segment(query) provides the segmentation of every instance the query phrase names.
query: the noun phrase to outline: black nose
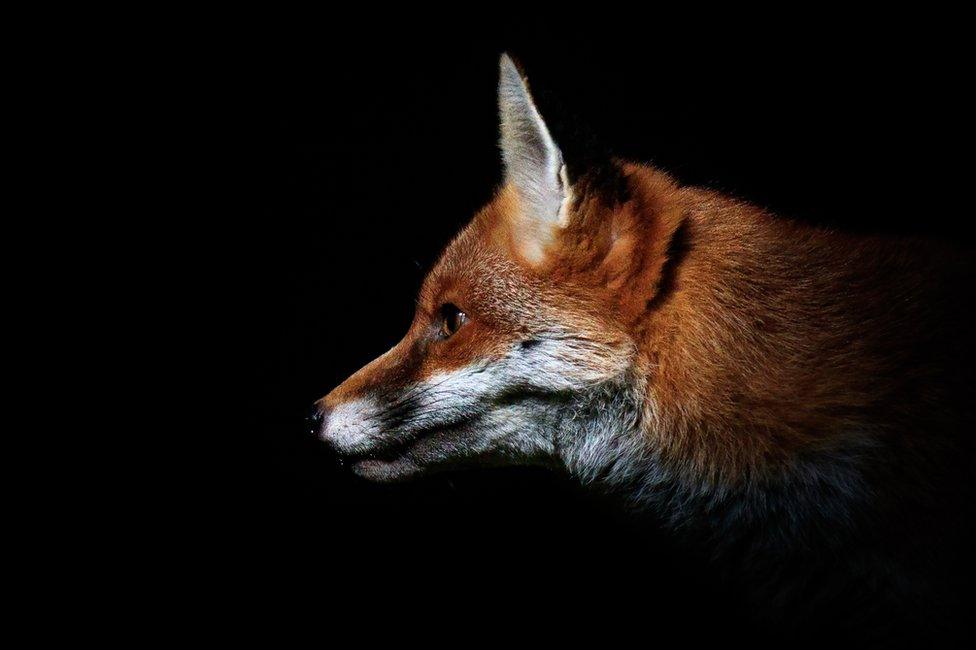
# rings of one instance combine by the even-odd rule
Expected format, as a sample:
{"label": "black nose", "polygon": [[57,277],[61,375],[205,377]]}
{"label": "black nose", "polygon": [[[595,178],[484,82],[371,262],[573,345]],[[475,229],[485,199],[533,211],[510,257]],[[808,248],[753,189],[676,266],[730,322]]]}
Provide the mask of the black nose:
{"label": "black nose", "polygon": [[307,425],[310,433],[315,436],[321,438],[324,433],[328,421],[329,409],[319,402],[316,402],[312,407],[306,419]]}

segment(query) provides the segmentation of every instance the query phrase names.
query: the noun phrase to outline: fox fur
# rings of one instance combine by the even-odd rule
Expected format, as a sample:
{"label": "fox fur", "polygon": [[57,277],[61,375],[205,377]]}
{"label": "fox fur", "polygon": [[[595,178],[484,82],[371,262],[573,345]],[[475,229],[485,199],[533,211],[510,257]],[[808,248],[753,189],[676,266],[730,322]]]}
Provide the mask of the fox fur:
{"label": "fox fur", "polygon": [[[512,60],[502,56],[500,92],[505,180],[494,198],[449,245],[421,288],[415,319],[403,340],[317,403],[321,437],[351,460],[354,472],[385,482],[466,464],[533,464],[553,467],[655,515],[733,563],[769,612],[790,599],[800,611],[830,604],[835,593],[854,591],[861,608],[837,613],[852,625],[884,610],[925,626],[953,607],[953,567],[971,520],[973,369],[968,312],[972,270],[969,256],[943,243],[837,233],[795,222],[713,191],[684,185],[652,166],[616,160],[601,169],[568,169]],[[445,308],[460,311],[460,327],[445,326]]]}

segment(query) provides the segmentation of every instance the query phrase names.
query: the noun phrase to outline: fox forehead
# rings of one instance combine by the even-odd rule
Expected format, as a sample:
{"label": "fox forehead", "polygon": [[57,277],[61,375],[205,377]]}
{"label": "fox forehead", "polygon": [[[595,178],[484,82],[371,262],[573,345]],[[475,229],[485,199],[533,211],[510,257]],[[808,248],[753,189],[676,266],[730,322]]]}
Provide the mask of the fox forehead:
{"label": "fox forehead", "polygon": [[432,310],[447,302],[452,302],[468,312],[502,329],[518,329],[527,319],[532,306],[539,302],[546,289],[541,278],[511,256],[495,235],[499,225],[515,207],[511,196],[503,190],[471,220],[469,224],[451,241],[426,279],[421,290],[419,305]]}
{"label": "fox forehead", "polygon": [[447,247],[423,284],[418,302],[421,309],[433,315],[444,303],[452,303],[495,330],[496,335],[515,334],[528,335],[554,326],[562,331],[598,327],[614,329],[609,320],[615,309],[615,301],[587,280],[584,273],[575,274],[568,268],[556,269],[534,266],[517,254],[518,245],[510,225],[518,219],[520,207],[510,188],[502,188],[494,200],[481,210]]}
{"label": "fox forehead", "polygon": [[500,333],[507,331],[520,332],[528,325],[533,307],[538,305],[545,290],[540,278],[535,277],[498,251],[474,241],[465,230],[446,250],[441,260],[425,280],[418,303],[421,308],[435,314],[443,304],[453,303],[472,317],[492,326]]}

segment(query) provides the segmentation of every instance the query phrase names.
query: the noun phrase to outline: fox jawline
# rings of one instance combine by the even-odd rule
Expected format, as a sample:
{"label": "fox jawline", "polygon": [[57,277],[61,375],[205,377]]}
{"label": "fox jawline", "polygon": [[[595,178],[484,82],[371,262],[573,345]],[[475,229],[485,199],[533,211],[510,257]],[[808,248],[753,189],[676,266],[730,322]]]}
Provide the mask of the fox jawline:
{"label": "fox jawline", "polygon": [[424,428],[401,440],[389,442],[371,450],[345,455],[344,460],[352,464],[365,460],[376,460],[386,462],[392,462],[402,457],[412,449],[426,439],[438,434],[443,434],[463,429],[476,421],[479,417],[470,417],[465,419],[434,427]]}

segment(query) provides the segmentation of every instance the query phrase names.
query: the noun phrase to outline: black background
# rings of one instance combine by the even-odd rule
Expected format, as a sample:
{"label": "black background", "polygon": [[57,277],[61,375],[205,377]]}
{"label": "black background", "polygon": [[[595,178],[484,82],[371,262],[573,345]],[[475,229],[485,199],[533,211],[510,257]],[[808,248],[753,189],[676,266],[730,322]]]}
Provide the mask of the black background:
{"label": "black background", "polygon": [[603,23],[582,17],[558,23],[460,18],[450,27],[414,15],[381,27],[334,20],[301,27],[253,24],[224,42],[216,37],[200,83],[216,109],[201,106],[202,182],[213,183],[221,195],[199,228],[207,234],[208,307],[221,317],[209,353],[223,371],[212,382],[235,386],[210,434],[217,433],[216,467],[204,467],[218,495],[206,508],[207,530],[221,533],[207,549],[208,561],[222,567],[213,604],[273,634],[286,634],[298,622],[329,635],[342,630],[369,639],[386,633],[442,631],[449,622],[483,635],[513,625],[564,633],[630,631],[647,640],[679,638],[687,642],[766,638],[737,592],[703,557],[561,477],[537,470],[471,471],[392,486],[371,485],[349,475],[307,431],[302,419],[311,403],[398,340],[411,320],[415,293],[441,248],[491,194],[500,179],[495,93],[498,55],[506,49],[522,62],[544,117],[571,162],[580,147],[656,163],[685,182],[721,189],[793,218],[846,230],[960,239],[968,235],[967,187],[971,82],[958,36],[945,24],[833,16],[784,18],[778,27],[702,26],[690,18],[621,15]]}

